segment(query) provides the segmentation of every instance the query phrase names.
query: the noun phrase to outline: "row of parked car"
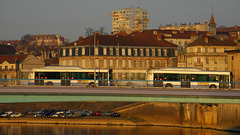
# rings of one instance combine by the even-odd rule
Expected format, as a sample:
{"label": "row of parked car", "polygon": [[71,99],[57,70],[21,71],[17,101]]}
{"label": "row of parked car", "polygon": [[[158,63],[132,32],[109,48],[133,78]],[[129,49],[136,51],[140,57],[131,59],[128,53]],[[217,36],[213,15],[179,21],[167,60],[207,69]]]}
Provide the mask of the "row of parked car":
{"label": "row of parked car", "polygon": [[8,112],[0,113],[0,117],[12,117],[13,118],[18,117],[22,117],[22,114],[19,112],[15,112],[15,113],[11,111],[6,111]]}
{"label": "row of parked car", "polygon": [[109,111],[103,111],[105,112],[98,111],[90,112],[92,111],[84,110],[39,110],[37,111],[28,111],[24,113],[24,115],[18,112],[14,113],[11,111],[5,112],[1,114],[0,113],[0,117],[21,117],[25,115],[26,116],[30,116],[35,118],[39,117],[46,118],[73,118],[89,116],[103,116],[116,117],[120,117],[120,114]]}

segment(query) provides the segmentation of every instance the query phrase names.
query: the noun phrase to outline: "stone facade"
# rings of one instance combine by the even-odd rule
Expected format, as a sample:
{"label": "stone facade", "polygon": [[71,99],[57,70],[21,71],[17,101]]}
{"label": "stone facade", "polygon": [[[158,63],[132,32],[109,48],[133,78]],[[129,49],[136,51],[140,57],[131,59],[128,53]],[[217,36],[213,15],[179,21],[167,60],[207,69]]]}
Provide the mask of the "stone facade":
{"label": "stone facade", "polygon": [[28,75],[29,69],[43,67],[44,65],[44,63],[37,59],[35,56],[31,55],[4,55],[0,56],[1,59],[0,64],[0,79],[16,79],[14,78],[23,79],[27,79],[28,77]]}
{"label": "stone facade", "polygon": [[238,82],[234,84],[233,87],[238,88],[240,88],[240,49],[236,50],[230,50],[225,52],[229,55],[227,55],[228,65],[228,70],[231,71],[232,71],[232,81],[234,82]]}
{"label": "stone facade", "polygon": [[[93,44],[94,36],[88,37],[81,41],[77,41],[71,44],[69,44],[60,48],[59,65],[68,65],[79,66],[85,68],[94,68],[94,63],[97,71],[101,69],[112,69],[113,73],[113,79],[132,79],[131,75],[126,75],[131,72],[136,73],[146,73],[147,70],[152,69],[158,69],[166,67],[177,67],[177,46],[171,43],[164,40],[160,39],[155,35],[151,35],[155,38],[153,39],[148,37],[140,38],[142,33],[138,33],[141,35],[137,35],[131,36],[132,35],[118,36],[118,37],[110,35],[96,35],[96,41],[95,50]],[[138,76],[145,76],[145,74],[141,74],[143,75]],[[145,42],[143,45],[141,41]],[[95,56],[93,55],[95,51]],[[134,79],[139,79],[138,77]]]}

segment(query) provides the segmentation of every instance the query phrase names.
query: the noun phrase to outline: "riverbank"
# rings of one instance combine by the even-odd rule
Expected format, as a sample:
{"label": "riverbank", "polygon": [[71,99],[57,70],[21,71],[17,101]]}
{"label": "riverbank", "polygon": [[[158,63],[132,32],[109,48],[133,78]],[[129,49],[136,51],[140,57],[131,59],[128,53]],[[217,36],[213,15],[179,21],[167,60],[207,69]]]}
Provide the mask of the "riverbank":
{"label": "riverbank", "polygon": [[170,103],[148,102],[52,102],[50,103],[18,103],[0,104],[0,112],[10,111],[23,113],[29,110],[76,110],[105,111],[109,110],[114,112],[118,112],[122,117],[119,117],[88,116],[74,119],[60,118],[34,118],[30,115],[19,118],[0,118],[0,123],[11,123],[34,124],[54,124],[77,125],[104,125],[127,126],[164,126],[177,127],[198,128],[240,132],[240,119],[239,121],[240,113],[240,104],[200,104],[178,103]]}

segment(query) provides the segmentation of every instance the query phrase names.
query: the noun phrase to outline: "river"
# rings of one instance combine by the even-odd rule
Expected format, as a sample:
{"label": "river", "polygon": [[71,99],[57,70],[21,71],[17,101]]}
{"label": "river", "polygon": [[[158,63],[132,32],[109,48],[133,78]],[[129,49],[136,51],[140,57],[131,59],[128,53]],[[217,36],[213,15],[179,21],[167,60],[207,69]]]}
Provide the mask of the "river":
{"label": "river", "polygon": [[52,125],[46,124],[48,125],[38,124],[2,124],[4,123],[0,124],[0,135],[136,135],[161,135],[159,134],[166,135],[234,135],[239,133],[229,132],[219,131],[208,129],[203,129],[185,128],[174,127],[152,126],[113,126],[91,125],[93,126],[85,125],[87,126],[81,125]]}

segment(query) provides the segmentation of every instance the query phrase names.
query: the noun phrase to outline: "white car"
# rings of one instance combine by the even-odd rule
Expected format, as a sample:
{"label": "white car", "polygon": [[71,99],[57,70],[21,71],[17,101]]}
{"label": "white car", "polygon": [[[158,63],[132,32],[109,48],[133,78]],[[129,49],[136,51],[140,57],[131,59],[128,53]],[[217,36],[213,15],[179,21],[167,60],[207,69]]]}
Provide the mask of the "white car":
{"label": "white car", "polygon": [[17,117],[21,117],[23,115],[21,113],[17,112],[15,113],[13,113],[9,115],[9,116],[13,118],[14,116],[14,118]]}
{"label": "white car", "polygon": [[7,111],[9,112],[3,112],[5,113],[1,114],[1,117],[7,117],[14,112],[10,111]]}

